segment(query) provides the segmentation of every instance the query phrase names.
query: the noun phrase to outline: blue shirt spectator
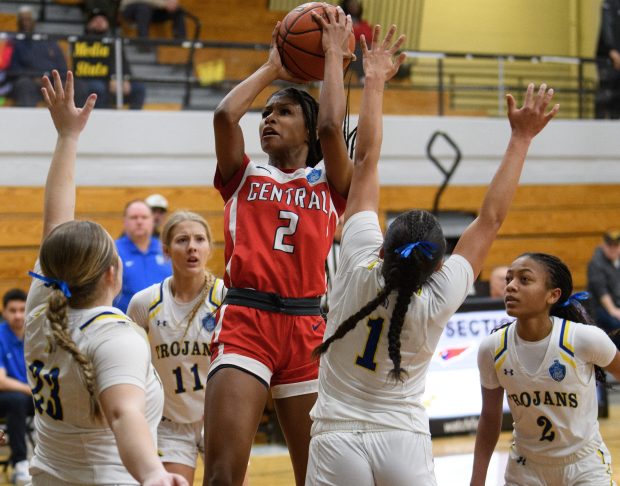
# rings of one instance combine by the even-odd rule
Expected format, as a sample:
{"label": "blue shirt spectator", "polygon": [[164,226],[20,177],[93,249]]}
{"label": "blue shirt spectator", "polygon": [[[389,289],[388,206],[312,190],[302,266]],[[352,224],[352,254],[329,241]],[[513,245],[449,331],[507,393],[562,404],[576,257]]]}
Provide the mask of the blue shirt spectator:
{"label": "blue shirt spectator", "polygon": [[12,484],[26,484],[30,482],[31,478],[28,471],[27,450],[26,442],[27,418],[34,414],[34,410],[32,393],[27,381],[24,351],[25,316],[26,293],[19,289],[11,289],[3,297],[3,308],[2,315],[5,320],[0,326],[0,417],[6,418],[7,430],[10,438],[11,458],[13,465]]}
{"label": "blue shirt spectator", "polygon": [[123,284],[121,292],[115,301],[115,306],[125,312],[133,295],[139,291],[155,283],[160,282],[172,274],[172,267],[170,261],[164,256],[160,240],[152,235],[154,225],[152,211],[144,201],[138,200],[130,202],[126,207],[124,218],[124,235],[115,242],[123,264]]}

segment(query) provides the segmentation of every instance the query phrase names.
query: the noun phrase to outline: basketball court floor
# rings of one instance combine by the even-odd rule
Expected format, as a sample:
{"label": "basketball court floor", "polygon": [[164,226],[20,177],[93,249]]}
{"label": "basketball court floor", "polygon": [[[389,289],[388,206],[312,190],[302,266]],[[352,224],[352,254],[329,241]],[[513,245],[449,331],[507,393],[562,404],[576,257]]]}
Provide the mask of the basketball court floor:
{"label": "basketball court floor", "polygon": [[[475,436],[469,435],[433,439],[433,450],[435,458],[435,469],[438,486],[468,486],[473,458]],[[294,478],[286,448],[281,445],[258,445],[253,450],[249,472],[250,486],[294,486]],[[609,418],[600,419],[601,433],[611,453],[614,467],[613,479],[620,485],[620,386],[616,384],[615,389],[610,392],[610,407]],[[511,439],[510,432],[503,432],[501,436],[490,466],[486,486],[503,486],[503,473],[507,458],[507,453]],[[200,462],[193,486],[201,486],[203,477],[202,464]],[[0,486],[10,486],[10,476],[0,472]]]}

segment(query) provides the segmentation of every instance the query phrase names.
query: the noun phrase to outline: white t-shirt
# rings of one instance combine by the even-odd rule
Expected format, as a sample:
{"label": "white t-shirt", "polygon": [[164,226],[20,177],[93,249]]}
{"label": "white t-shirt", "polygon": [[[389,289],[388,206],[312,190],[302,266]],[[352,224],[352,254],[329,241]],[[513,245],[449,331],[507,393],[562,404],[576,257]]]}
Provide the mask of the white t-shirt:
{"label": "white t-shirt", "polygon": [[[310,414],[314,422],[312,433],[317,434],[328,430],[397,429],[429,434],[428,419],[422,401],[428,366],[446,323],[462,303],[473,280],[472,266],[462,257],[455,255],[448,259],[439,271],[435,272],[423,286],[420,292],[412,297],[402,330],[401,339],[402,367],[408,372],[405,382],[394,384],[387,376],[393,365],[389,357],[387,335],[397,293],[393,291],[385,304],[379,306],[346,335],[332,344],[320,362],[318,399]],[[338,272],[330,299],[330,309],[325,337],[331,336],[339,325],[376,296],[384,286],[379,255],[383,240],[376,212],[358,212],[346,222],[343,231]]]}
{"label": "white t-shirt", "polygon": [[541,346],[537,343],[527,343],[516,336],[516,322],[486,337],[481,343],[478,354],[478,362],[481,383],[485,388],[494,389],[500,386],[505,389],[514,422],[515,447],[519,454],[534,461],[538,457],[549,463],[571,463],[595,450],[602,440],[600,436],[597,418],[598,410],[594,372],[594,364],[604,368],[610,364],[616,353],[616,346],[603,331],[597,327],[563,320],[554,316],[551,334],[541,341],[548,344]]}
{"label": "white t-shirt", "polygon": [[162,282],[151,286],[135,294],[129,305],[128,314],[136,322],[147,329],[153,363],[163,383],[165,396],[164,417],[176,423],[194,423],[203,417],[205,388],[210,363],[209,348],[215,324],[215,312],[222,302],[226,291],[222,279],[217,279],[207,295],[191,323],[187,322],[189,315],[199,299],[200,295],[190,302],[182,303],[175,300],[170,290],[171,277]]}
{"label": "white t-shirt", "polygon": [[[25,353],[28,369],[28,380],[33,392],[35,407],[35,427],[37,434],[37,444],[31,463],[31,472],[35,474],[40,471],[50,474],[65,482],[95,484],[138,484],[121,462],[115,438],[105,419],[97,424],[89,415],[89,395],[84,383],[80,366],[68,352],[56,345],[45,315],[50,291],[41,280],[34,279],[28,295],[25,340]],[[81,352],[93,360],[96,376],[97,394],[115,385],[126,384],[134,385],[144,390],[146,397],[146,417],[155,445],[158,427],[163,408],[163,389],[151,362],[149,349],[144,331],[116,308],[103,306],[89,309],[68,309],[69,333]],[[41,273],[38,263],[34,271]]]}

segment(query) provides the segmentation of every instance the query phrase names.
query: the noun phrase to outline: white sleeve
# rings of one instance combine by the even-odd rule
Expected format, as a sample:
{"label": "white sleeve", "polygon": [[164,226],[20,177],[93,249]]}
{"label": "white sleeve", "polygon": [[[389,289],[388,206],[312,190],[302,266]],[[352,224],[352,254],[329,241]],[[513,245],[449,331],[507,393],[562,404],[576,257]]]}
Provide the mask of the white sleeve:
{"label": "white sleeve", "polygon": [[143,328],[148,331],[149,327],[149,322],[148,315],[150,287],[139,292],[132,297],[128,306],[127,314],[132,320]]}
{"label": "white sleeve", "polygon": [[603,368],[609,365],[615,356],[617,349],[613,342],[603,330],[593,325],[577,325],[575,329],[574,343],[575,349],[575,355],[585,362],[593,364]]}
{"label": "white sleeve", "polygon": [[147,340],[134,325],[128,322],[117,322],[115,323],[107,323],[98,329],[95,338],[90,344],[89,354],[92,358],[97,378],[98,393],[102,393],[106,389],[112,386],[122,384],[128,384],[137,386],[144,390],[146,389],[147,377],[150,364],[150,350]]}
{"label": "white sleeve", "polygon": [[383,235],[379,224],[378,215],[373,211],[362,211],[355,214],[348,219],[344,225],[340,247],[340,257],[337,274],[344,272],[350,271],[358,265],[369,261],[374,257],[379,258],[379,253],[383,243]]}
{"label": "white sleeve", "polygon": [[494,365],[493,352],[493,334],[484,339],[480,344],[477,359],[480,377],[480,382],[483,387],[489,389],[495,389],[501,386],[497,377]]}
{"label": "white sleeve", "polygon": [[[39,279],[32,277],[31,285],[28,293],[26,305],[26,312],[27,316],[29,313],[40,305],[46,303],[50,293],[51,293],[51,289],[45,286],[45,282]],[[33,272],[41,275],[42,271],[38,258],[34,266]]]}
{"label": "white sleeve", "polygon": [[470,263],[466,259],[459,255],[452,255],[448,259],[442,266],[440,270],[434,273],[423,288],[423,292],[430,292],[431,295],[428,300],[429,309],[428,314],[432,322],[440,324],[442,328],[461,305],[467,296],[474,280],[473,270]]}

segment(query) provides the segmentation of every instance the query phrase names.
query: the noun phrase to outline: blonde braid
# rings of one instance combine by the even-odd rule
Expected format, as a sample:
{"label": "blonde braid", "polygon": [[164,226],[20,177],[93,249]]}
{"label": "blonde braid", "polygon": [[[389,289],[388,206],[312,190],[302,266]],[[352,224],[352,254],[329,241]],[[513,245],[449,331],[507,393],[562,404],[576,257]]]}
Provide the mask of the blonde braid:
{"label": "blonde braid", "polygon": [[188,317],[187,321],[187,325],[183,337],[185,337],[190,327],[191,323],[197,314],[199,310],[205,301],[210,290],[215,283],[216,278],[210,271],[206,270],[205,273],[205,280],[198,300],[192,309]]}
{"label": "blonde braid", "polygon": [[96,396],[96,376],[94,366],[91,359],[82,354],[68,332],[68,322],[67,313],[68,301],[64,294],[59,289],[55,289],[51,292],[48,302],[46,314],[56,344],[72,355],[72,356],[79,365],[90,397],[90,416],[96,420],[100,420],[102,416],[101,408],[98,400]]}

